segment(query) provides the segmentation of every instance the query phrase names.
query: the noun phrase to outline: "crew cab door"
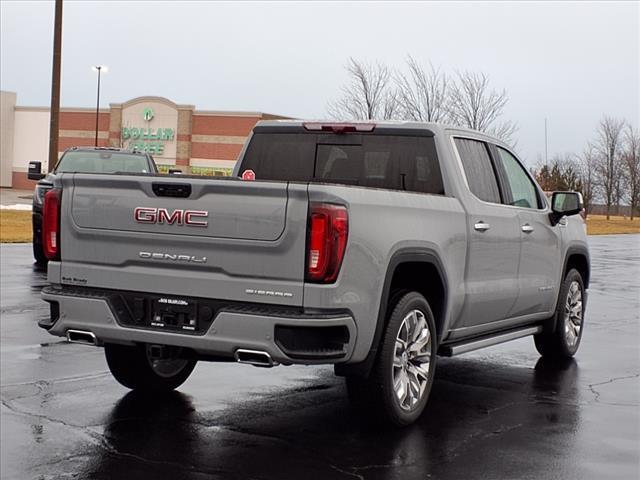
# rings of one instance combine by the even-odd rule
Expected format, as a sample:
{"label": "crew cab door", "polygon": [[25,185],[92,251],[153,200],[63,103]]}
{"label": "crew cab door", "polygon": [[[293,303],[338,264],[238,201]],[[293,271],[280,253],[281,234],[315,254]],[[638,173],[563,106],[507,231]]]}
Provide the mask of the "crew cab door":
{"label": "crew cab door", "polygon": [[553,309],[557,292],[557,272],[561,268],[560,247],[560,225],[551,226],[548,209],[541,193],[524,168],[513,154],[503,147],[496,146],[494,152],[503,172],[503,188],[507,203],[518,211],[518,219],[521,241],[521,249],[518,272],[518,281],[519,289],[518,298],[510,313],[511,317],[547,312]]}
{"label": "crew cab door", "polygon": [[501,204],[501,195],[495,170],[488,146],[485,142],[468,138],[455,137],[454,141],[464,172],[468,189],[464,203],[467,211],[468,248],[465,281],[465,302],[460,316],[456,324],[466,330],[486,323],[493,322],[507,318],[518,296],[518,265],[520,257],[520,236],[518,212]]}

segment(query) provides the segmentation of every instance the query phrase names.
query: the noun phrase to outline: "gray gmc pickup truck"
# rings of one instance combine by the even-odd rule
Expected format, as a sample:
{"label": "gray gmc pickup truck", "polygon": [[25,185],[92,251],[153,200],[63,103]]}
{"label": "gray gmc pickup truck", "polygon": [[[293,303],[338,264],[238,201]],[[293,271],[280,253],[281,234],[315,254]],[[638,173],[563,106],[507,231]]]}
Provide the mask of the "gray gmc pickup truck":
{"label": "gray gmc pickup truck", "polygon": [[590,265],[580,194],[555,191],[549,205],[542,191],[507,145],[482,133],[439,125],[402,122],[342,123],[267,121],[257,123],[238,160],[234,178],[172,177],[154,174],[61,173],[45,196],[43,235],[50,284],[41,294],[50,305],[50,314],[39,326],[70,341],[103,346],[111,373],[124,387],[157,392],[176,388],[188,378],[198,360],[242,362],[264,367],[294,364],[334,364],[336,374],[346,377],[348,394],[358,408],[398,426],[415,422],[426,406],[435,373],[437,355],[451,356],[530,335],[541,355],[559,358],[574,356],[581,341]]}

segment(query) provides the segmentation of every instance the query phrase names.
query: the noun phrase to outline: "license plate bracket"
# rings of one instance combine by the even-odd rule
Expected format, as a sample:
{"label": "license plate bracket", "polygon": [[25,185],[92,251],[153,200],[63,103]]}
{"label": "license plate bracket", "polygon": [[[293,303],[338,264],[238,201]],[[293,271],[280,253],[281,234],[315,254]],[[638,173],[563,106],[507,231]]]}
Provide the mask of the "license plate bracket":
{"label": "license plate bracket", "polygon": [[160,297],[152,300],[152,311],[150,321],[150,327],[177,331],[198,332],[198,305],[197,301],[190,299],[171,297]]}

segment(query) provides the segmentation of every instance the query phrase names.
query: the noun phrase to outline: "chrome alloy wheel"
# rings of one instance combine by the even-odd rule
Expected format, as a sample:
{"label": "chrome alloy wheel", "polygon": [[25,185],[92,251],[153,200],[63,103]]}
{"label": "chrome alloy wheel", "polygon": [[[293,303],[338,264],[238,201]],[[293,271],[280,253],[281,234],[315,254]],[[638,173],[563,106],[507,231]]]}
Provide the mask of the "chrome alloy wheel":
{"label": "chrome alloy wheel", "polygon": [[187,359],[175,358],[154,358],[151,353],[151,345],[147,345],[146,348],[147,359],[152,369],[158,376],[166,378],[171,378],[177,375],[185,368],[189,361]]}
{"label": "chrome alloy wheel", "polygon": [[582,299],[583,299],[582,292],[580,285],[577,281],[573,281],[570,285],[565,304],[564,328],[567,345],[572,348],[576,345],[579,339],[582,325],[583,310]]}
{"label": "chrome alloy wheel", "polygon": [[419,310],[412,310],[404,318],[398,331],[395,343],[395,351],[392,368],[392,375],[394,390],[400,407],[405,410],[410,410],[421,400],[429,380],[429,370],[432,352],[432,344],[430,332],[424,314]]}

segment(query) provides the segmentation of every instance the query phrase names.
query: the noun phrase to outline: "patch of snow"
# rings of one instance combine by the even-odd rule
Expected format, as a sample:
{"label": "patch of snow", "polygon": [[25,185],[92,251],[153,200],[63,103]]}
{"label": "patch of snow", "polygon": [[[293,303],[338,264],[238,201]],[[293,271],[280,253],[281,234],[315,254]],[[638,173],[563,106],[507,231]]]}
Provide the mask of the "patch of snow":
{"label": "patch of snow", "polygon": [[32,209],[32,205],[28,204],[14,204],[12,205],[0,205],[0,209],[5,210],[12,210],[31,211]]}

